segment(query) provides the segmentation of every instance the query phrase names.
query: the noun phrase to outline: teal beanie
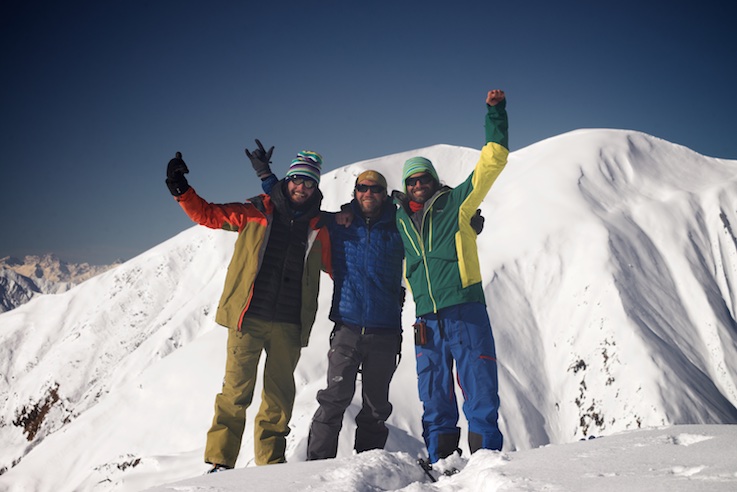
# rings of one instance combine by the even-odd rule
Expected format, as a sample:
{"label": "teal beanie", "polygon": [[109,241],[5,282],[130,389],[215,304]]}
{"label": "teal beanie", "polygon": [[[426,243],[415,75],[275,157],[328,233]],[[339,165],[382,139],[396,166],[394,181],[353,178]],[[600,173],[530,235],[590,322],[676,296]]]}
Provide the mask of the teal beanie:
{"label": "teal beanie", "polygon": [[431,161],[424,157],[419,156],[417,157],[412,157],[405,162],[403,168],[403,186],[406,192],[406,179],[415,174],[424,172],[430,174],[439,184],[439,179],[436,171]]}

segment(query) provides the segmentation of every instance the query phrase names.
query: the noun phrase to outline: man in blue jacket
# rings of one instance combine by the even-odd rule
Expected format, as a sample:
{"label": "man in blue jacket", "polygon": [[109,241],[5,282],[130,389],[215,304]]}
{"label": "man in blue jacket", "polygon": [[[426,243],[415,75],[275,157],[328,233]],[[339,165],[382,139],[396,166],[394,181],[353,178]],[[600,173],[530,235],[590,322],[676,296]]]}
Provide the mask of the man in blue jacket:
{"label": "man in blue jacket", "polygon": [[317,393],[317,399],[320,405],[313,417],[308,440],[307,460],[335,458],[344,412],[351,402],[355,391],[357,373],[361,373],[362,407],[357,416],[354,449],[358,452],[374,449],[383,449],[389,434],[385,422],[393,410],[389,400],[389,385],[395,371],[401,346],[402,265],[404,253],[403,245],[395,224],[396,209],[388,198],[385,178],[377,171],[364,171],[356,180],[353,199],[350,204],[355,218],[347,228],[332,221],[326,224],[330,234],[333,259],[334,290],[330,319],[335,322],[328,354],[327,387]]}
{"label": "man in blue jacket", "polygon": [[[330,234],[334,289],[330,318],[335,324],[331,337],[328,355],[327,387],[317,392],[319,407],[313,417],[308,439],[307,460],[334,458],[337,454],[338,440],[345,411],[353,399],[358,373],[361,373],[363,407],[357,416],[354,449],[358,452],[383,448],[389,435],[385,422],[393,410],[389,400],[389,386],[397,365],[397,356],[401,348],[402,270],[404,247],[396,226],[396,208],[388,198],[386,178],[378,172],[370,170],[360,174],[356,180],[350,209],[354,218],[348,226],[338,224],[332,214],[325,214],[324,220]],[[257,140],[259,148],[247,154],[262,182],[265,191],[277,181],[268,165],[273,147],[267,152]]]}

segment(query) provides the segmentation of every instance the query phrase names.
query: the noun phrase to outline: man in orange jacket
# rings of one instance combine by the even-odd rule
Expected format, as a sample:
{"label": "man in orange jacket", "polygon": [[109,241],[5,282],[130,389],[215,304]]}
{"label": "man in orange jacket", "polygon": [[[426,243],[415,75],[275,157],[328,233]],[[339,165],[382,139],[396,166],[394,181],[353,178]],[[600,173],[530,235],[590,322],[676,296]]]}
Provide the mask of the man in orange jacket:
{"label": "man in orange jacket", "polygon": [[294,159],[286,176],[270,192],[242,203],[212,204],[199,197],[183,175],[189,171],[180,154],[168,163],[166,183],[173,196],[193,221],[210,228],[236,231],[238,235],[216,315],[216,322],[229,328],[225,376],[222,391],[215,398],[215,415],[206,439],[205,461],[213,465],[211,472],[232,469],[236,463],[245,426],[245,413],[252,401],[261,351],[266,351],[262,402],[255,420],[254,461],[259,465],[285,462],[286,438],[295,397],[294,373],[302,347],[306,346],[316,315],[321,270],[331,272],[329,235],[318,223],[322,195],[318,189],[322,159],[316,152],[302,151]]}

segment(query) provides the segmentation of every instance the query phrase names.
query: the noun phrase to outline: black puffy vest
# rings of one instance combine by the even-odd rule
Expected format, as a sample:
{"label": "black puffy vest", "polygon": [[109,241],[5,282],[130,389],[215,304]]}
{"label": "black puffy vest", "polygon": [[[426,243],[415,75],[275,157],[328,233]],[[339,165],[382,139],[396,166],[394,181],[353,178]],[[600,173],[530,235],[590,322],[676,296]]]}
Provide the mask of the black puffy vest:
{"label": "black puffy vest", "polygon": [[267,244],[263,255],[262,262],[254,283],[253,294],[246,316],[272,321],[301,324],[302,281],[310,219],[317,215],[322,197],[317,189],[304,211],[297,213],[290,207],[283,182],[276,185],[270,194],[274,208],[273,216]]}

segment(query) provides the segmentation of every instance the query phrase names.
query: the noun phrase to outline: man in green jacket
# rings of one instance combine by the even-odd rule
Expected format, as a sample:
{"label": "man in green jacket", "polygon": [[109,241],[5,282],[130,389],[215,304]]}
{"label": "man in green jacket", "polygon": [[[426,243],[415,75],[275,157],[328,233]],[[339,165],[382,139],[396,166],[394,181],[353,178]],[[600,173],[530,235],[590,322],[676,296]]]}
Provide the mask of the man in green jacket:
{"label": "man in green jacket", "polygon": [[[212,228],[238,232],[215,321],[229,329],[225,375],[222,390],[215,398],[215,415],[206,439],[205,461],[213,466],[210,472],[233,468],[236,463],[245,426],[245,414],[252,401],[261,352],[266,352],[263,381],[262,403],[255,419],[254,440],[255,463],[259,465],[285,462],[286,440],[296,392],[293,374],[300,356],[301,347],[306,346],[316,315],[321,268],[331,273],[330,244],[327,229],[319,225],[319,211],[322,195],[318,189],[322,160],[318,153],[302,150],[293,161],[285,178],[277,183],[269,194],[264,194],[242,203],[212,204],[199,197],[183,175],[189,171],[180,154],[168,163],[166,183],[171,193],[190,218],[197,223]],[[268,163],[272,150],[262,156]]]}
{"label": "man in green jacket", "polygon": [[460,430],[457,425],[459,416],[455,393],[453,366],[455,360],[458,381],[464,396],[463,409],[469,424],[469,447],[472,453],[481,448],[501,450],[504,439],[497,425],[499,404],[495,345],[482,286],[475,232],[471,226],[471,218],[506,164],[508,155],[508,127],[505,96],[502,90],[492,90],[487,94],[486,141],[475,169],[465,181],[455,188],[442,186],[433,164],[425,157],[415,157],[406,161],[403,168],[404,193],[394,192],[395,202],[399,205],[396,220],[404,244],[406,263],[405,272],[416,306],[415,342],[419,392],[423,405],[423,435],[431,463],[446,457],[458,449]]}

